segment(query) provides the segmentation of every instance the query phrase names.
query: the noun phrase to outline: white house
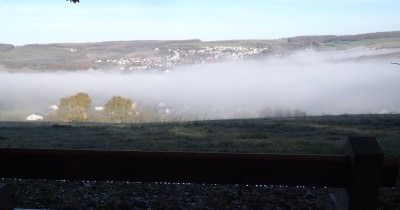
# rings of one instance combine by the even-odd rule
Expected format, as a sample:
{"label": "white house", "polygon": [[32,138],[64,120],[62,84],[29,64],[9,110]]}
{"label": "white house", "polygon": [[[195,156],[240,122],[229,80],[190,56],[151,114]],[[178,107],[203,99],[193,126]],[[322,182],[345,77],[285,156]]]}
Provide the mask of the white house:
{"label": "white house", "polygon": [[42,115],[36,114],[32,114],[26,117],[27,122],[28,121],[39,121],[44,120],[44,117]]}
{"label": "white house", "polygon": [[104,109],[105,108],[101,106],[97,106],[93,108],[96,110],[94,111],[103,111]]}

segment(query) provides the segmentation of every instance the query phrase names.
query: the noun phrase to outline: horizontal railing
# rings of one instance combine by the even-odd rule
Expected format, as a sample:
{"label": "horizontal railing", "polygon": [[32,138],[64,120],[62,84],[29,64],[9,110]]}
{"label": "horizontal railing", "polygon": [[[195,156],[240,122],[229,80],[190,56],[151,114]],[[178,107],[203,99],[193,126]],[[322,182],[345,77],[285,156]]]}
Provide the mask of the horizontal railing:
{"label": "horizontal railing", "polygon": [[[320,186],[339,187],[348,189],[350,197],[357,197],[359,193],[364,196],[376,196],[378,186],[393,186],[397,178],[398,163],[394,161],[383,161],[383,156],[374,138],[361,138],[351,137],[349,141],[347,155],[314,155],[302,154],[298,155],[276,154],[253,154],[165,152],[121,151],[73,150],[0,148],[0,177],[5,178],[40,179],[71,180],[102,180],[125,181],[152,182],[195,183],[280,185],[295,186]],[[358,188],[368,188],[375,192],[370,195],[365,195],[365,189]],[[351,194],[356,192],[357,196]]]}
{"label": "horizontal railing", "polygon": [[[293,155],[259,154],[206,153],[161,152],[115,151],[75,150],[29,149],[23,149],[1,148],[0,153],[0,177],[31,179],[99,180],[131,181],[152,182],[161,181],[170,182],[226,184],[267,184],[321,186],[346,187],[348,180],[349,157],[342,155]],[[393,185],[395,179],[393,171],[398,169],[394,162],[385,162],[381,184],[387,186]]]}

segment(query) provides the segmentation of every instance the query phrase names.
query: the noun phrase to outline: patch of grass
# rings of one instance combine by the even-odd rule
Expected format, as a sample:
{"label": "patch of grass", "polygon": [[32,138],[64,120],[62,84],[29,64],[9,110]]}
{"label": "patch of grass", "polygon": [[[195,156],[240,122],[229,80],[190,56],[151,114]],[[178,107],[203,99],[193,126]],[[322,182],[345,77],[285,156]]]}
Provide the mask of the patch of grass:
{"label": "patch of grass", "polygon": [[364,39],[356,41],[336,41],[324,43],[325,46],[339,48],[351,48],[363,46],[369,47],[384,48],[395,48],[400,47],[400,38],[381,38],[377,39]]}
{"label": "patch of grass", "polygon": [[203,128],[195,128],[197,127],[191,128],[179,127],[175,127],[171,129],[171,134],[177,136],[185,138],[196,139],[203,137],[206,135],[207,135],[207,131]]}

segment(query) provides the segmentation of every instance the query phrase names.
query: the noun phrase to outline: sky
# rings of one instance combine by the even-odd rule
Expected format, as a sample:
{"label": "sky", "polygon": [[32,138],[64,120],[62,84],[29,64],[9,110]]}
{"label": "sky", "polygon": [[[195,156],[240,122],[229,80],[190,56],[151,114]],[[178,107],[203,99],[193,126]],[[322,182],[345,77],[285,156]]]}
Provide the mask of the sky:
{"label": "sky", "polygon": [[18,45],[41,43],[91,42],[125,40],[172,40],[189,39],[216,40],[245,39],[274,39],[301,35],[354,34],[383,31],[393,31],[400,30],[400,1],[396,0],[252,0],[131,0],[127,1],[119,0],[83,0],[79,3],[75,4],[62,0],[0,0],[0,43],[7,43]]}

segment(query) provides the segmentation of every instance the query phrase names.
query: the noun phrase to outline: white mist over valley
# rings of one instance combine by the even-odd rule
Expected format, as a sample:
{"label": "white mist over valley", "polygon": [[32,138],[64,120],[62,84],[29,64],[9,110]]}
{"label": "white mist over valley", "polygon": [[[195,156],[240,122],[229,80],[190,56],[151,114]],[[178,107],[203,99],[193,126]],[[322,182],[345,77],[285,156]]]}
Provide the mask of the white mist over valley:
{"label": "white mist over valley", "polygon": [[[400,113],[400,66],[392,64],[386,60],[362,60],[353,59],[365,55],[380,55],[381,50],[358,49],[347,51],[326,51],[320,52],[309,50],[299,51],[288,56],[264,59],[255,59],[228,61],[220,63],[178,66],[166,71],[137,71],[129,73],[110,71],[87,70],[69,72],[64,71],[33,73],[17,72],[12,73],[4,69],[0,73],[0,112],[47,113],[50,105],[57,105],[61,98],[81,92],[87,93],[92,98],[92,106],[103,106],[112,96],[121,96],[130,99],[139,106],[153,108],[161,105],[169,108],[168,114],[184,119],[216,119],[262,117],[261,111],[267,107],[273,109],[281,108],[304,111],[308,115],[343,114]],[[390,51],[385,53],[397,52],[394,50]]]}

